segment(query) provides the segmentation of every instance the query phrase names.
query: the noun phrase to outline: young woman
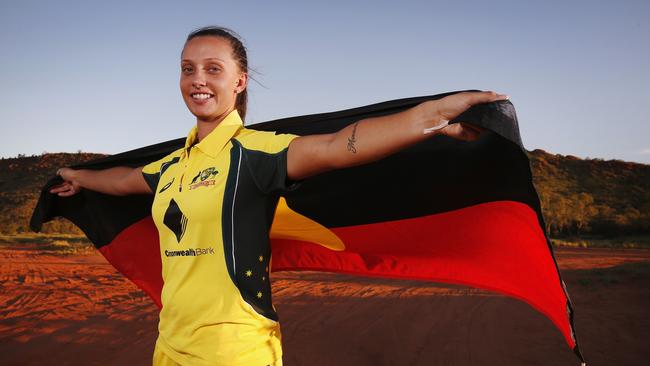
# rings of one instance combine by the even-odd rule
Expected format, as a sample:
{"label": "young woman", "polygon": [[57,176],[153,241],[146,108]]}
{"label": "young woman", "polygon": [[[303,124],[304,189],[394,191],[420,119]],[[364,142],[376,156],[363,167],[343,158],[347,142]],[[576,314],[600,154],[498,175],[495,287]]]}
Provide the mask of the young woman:
{"label": "young woman", "polygon": [[99,171],[62,168],[57,172],[65,181],[49,191],[63,197],[74,195],[83,188],[114,195],[153,194],[152,216],[159,232],[164,283],[159,328],[153,359],[155,365],[282,365],[280,325],[272,303],[269,276],[271,253],[268,235],[279,196],[306,178],[327,171],[375,161],[436,134],[443,134],[462,140],[475,140],[481,131],[463,123],[446,124],[472,105],[506,99],[505,95],[492,92],[458,93],[439,100],[428,101],[400,113],[361,120],[335,133],[304,136],[249,130],[242,125],[246,114],[248,71],[246,50],[235,33],[223,27],[204,27],[189,34],[181,55],[180,89],[184,101],[197,122],[189,133],[184,147],[157,161],[138,168],[118,167]]}

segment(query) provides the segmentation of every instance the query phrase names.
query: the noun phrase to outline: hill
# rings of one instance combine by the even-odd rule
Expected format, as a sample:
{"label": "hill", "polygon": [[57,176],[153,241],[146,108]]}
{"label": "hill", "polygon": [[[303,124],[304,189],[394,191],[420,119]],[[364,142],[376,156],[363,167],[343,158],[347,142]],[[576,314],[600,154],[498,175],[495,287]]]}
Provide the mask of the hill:
{"label": "hill", "polygon": [[[650,165],[614,160],[592,159],[582,159],[569,155],[552,154],[538,149],[527,152],[530,160],[535,185],[539,193],[548,231],[553,237],[596,235],[607,237],[638,235],[647,237],[650,233]],[[5,235],[29,232],[29,220],[43,184],[56,173],[58,168],[75,164],[105,156],[104,154],[80,153],[50,153],[12,158],[1,158],[0,166],[0,233]],[[65,219],[57,219],[43,226],[44,233],[82,233],[73,225]]]}
{"label": "hill", "polygon": [[619,235],[641,235],[650,233],[650,165],[614,160],[592,159],[582,159],[569,155],[550,154],[538,149],[528,152],[532,170],[534,182],[539,194],[548,229],[551,235],[574,235],[594,234],[610,236]]}
{"label": "hill", "polygon": [[[11,234],[29,232],[29,221],[43,185],[54,176],[59,168],[76,164],[106,156],[102,154],[84,153],[49,153],[28,156],[20,155],[15,158],[0,158],[0,234]],[[58,218],[43,226],[43,233],[72,233],[81,234],[80,230],[66,219]]]}

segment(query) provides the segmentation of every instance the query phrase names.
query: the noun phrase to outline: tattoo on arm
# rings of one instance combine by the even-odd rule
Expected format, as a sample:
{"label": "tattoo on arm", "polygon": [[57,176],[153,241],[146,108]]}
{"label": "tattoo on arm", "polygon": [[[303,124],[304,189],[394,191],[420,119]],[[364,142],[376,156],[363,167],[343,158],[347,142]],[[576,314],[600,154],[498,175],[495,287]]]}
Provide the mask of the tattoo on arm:
{"label": "tattoo on arm", "polygon": [[353,127],[352,133],[351,137],[348,138],[348,142],[347,147],[348,151],[349,151],[356,154],[357,150],[354,144],[357,140],[356,139],[356,130],[358,123],[359,122],[356,122]]}

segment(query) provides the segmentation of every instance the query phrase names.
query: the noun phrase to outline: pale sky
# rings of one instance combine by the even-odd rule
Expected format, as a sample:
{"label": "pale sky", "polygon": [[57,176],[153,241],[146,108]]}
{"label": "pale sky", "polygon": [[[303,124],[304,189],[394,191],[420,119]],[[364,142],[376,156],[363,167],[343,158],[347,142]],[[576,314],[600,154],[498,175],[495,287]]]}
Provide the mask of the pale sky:
{"label": "pale sky", "polygon": [[539,147],[552,153],[650,163],[650,126],[646,109],[650,101],[650,1],[468,1],[240,1],[234,2],[206,1],[0,1],[0,156],[81,151],[112,154],[184,136],[196,122],[182,101],[178,86],[180,50],[189,31],[204,25],[223,25],[235,30],[244,38],[255,80],[249,84],[249,110],[247,124],[296,115],[334,111],[389,100],[466,89],[493,90],[509,94],[518,114],[523,142],[528,151]]}

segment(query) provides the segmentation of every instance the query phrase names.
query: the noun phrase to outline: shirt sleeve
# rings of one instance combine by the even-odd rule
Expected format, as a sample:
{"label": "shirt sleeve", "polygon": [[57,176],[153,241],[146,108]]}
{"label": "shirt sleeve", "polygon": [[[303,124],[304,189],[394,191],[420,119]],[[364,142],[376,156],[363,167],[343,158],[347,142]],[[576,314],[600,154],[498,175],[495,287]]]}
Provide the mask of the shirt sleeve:
{"label": "shirt sleeve", "polygon": [[157,188],[161,176],[168,166],[178,161],[180,159],[177,157],[172,157],[173,153],[160,159],[147,164],[142,169],[142,174],[146,182],[155,195]]}
{"label": "shirt sleeve", "polygon": [[292,134],[276,134],[273,132],[265,132],[264,140],[263,151],[249,151],[249,166],[253,177],[259,189],[265,194],[274,193],[282,194],[295,189],[300,185],[301,181],[292,181],[287,178],[287,158],[288,148],[291,141],[300,136]]}

